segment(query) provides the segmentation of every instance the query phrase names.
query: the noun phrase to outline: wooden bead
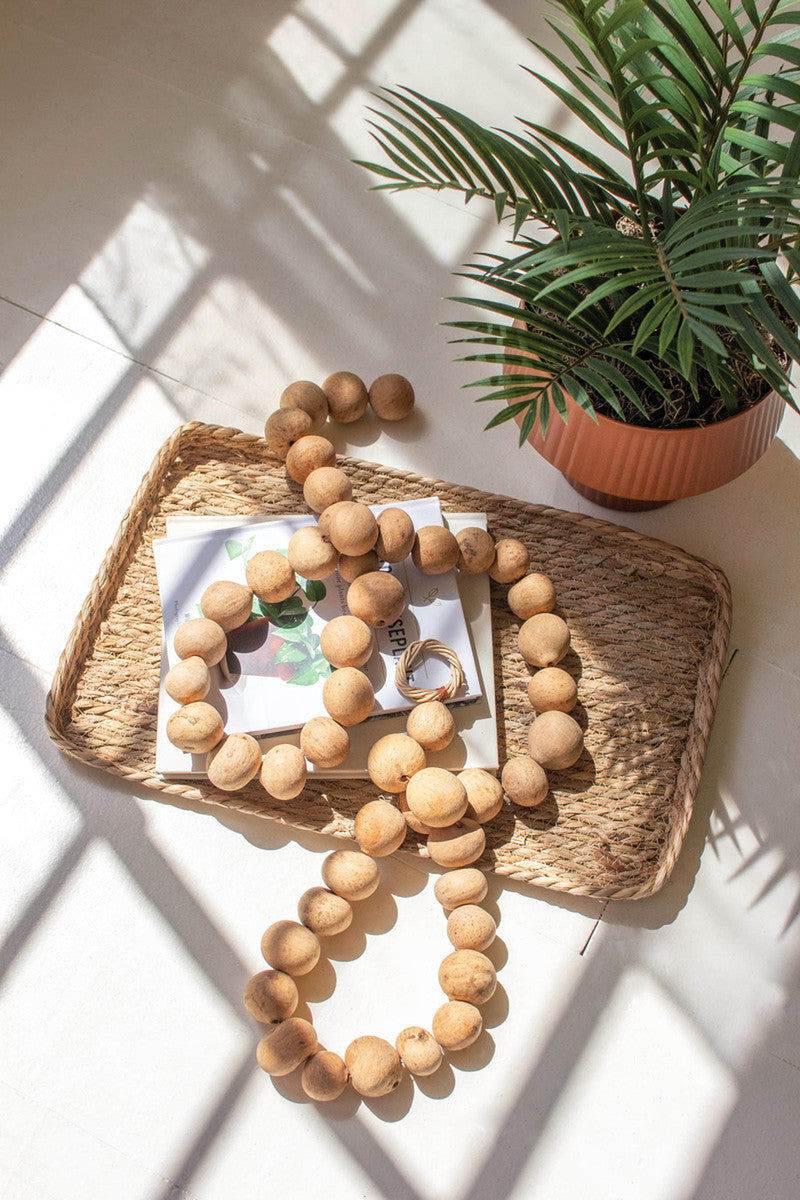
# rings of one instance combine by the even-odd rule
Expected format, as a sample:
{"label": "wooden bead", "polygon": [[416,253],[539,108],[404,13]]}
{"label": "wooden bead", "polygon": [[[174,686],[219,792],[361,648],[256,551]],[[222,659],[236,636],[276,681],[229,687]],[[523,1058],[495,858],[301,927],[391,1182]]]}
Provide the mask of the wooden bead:
{"label": "wooden bead", "polygon": [[200,604],[204,617],[215,622],[226,632],[236,629],[244,625],[252,613],[253,593],[249,586],[225,580],[211,583],[202,594]]}
{"label": "wooden bead", "polygon": [[405,793],[400,793],[397,797],[397,805],[399,810],[403,815],[409,828],[416,833],[421,836],[427,837],[431,832],[431,828],[418,819],[409,809]]}
{"label": "wooden bead", "polygon": [[436,752],[446,748],[453,740],[456,730],[453,714],[443,702],[436,700],[419,703],[409,712],[406,725],[406,733],[427,751]]}
{"label": "wooden bead", "polygon": [[435,1013],[432,1024],[433,1034],[439,1044],[448,1052],[458,1051],[466,1048],[475,1042],[482,1032],[483,1023],[480,1011],[472,1004],[452,999],[443,1005]]}
{"label": "wooden bead", "polygon": [[469,768],[460,772],[457,777],[466,790],[468,803],[465,815],[482,824],[489,822],[500,812],[504,799],[503,787],[499,780],[487,771],[479,768]]}
{"label": "wooden bead", "polygon": [[383,1039],[372,1035],[357,1037],[347,1048],[344,1057],[354,1089],[363,1097],[374,1098],[387,1094],[398,1086],[402,1078],[402,1065],[396,1049]]}
{"label": "wooden bead", "polygon": [[349,1077],[348,1069],[343,1059],[336,1053],[326,1050],[318,1050],[304,1064],[301,1075],[301,1085],[305,1093],[310,1099],[320,1102],[332,1101],[340,1096],[346,1087]]}
{"label": "wooden bead", "polygon": [[297,585],[295,574],[286,556],[276,551],[265,550],[257,553],[247,562],[246,575],[247,582],[259,600],[269,604],[278,603],[292,595]]}
{"label": "wooden bead", "polygon": [[265,961],[276,970],[294,976],[306,974],[314,968],[320,956],[320,944],[315,934],[298,922],[287,920],[281,920],[272,924],[262,936],[261,949]]}
{"label": "wooden bead", "polygon": [[325,769],[329,769],[340,765],[348,756],[350,749],[350,738],[346,729],[328,717],[319,716],[313,718],[304,725],[300,734],[300,748],[304,757],[315,766]]}
{"label": "wooden bead", "polygon": [[293,1014],[299,1001],[298,988],[289,974],[273,969],[260,971],[252,977],[245,986],[243,1000],[248,1012],[257,1020],[263,1023],[277,1023],[285,1020]]}
{"label": "wooden bead", "polygon": [[206,772],[210,783],[221,791],[232,792],[240,790],[257,775],[261,767],[262,757],[258,742],[250,734],[234,733],[225,738],[208,753],[206,761]]}
{"label": "wooden bead", "polygon": [[215,708],[203,700],[183,706],[169,717],[166,728],[167,738],[178,748],[190,754],[205,754],[221,740],[224,734],[223,719]]}
{"label": "wooden bead", "polygon": [[530,679],[527,686],[528,697],[533,709],[541,713],[556,710],[569,713],[577,704],[577,684],[569,673],[558,667],[548,667],[536,672]]}
{"label": "wooden bead", "polygon": [[396,563],[404,560],[411,552],[415,535],[414,526],[410,516],[404,510],[397,508],[384,509],[377,517],[378,533],[375,549],[380,559],[385,562]]}
{"label": "wooden bead", "polygon": [[394,421],[405,419],[411,412],[415,402],[414,390],[410,382],[402,375],[389,373],[378,377],[370,386],[368,396],[370,405],[381,420]]}
{"label": "wooden bead", "polygon": [[168,695],[181,705],[202,701],[209,692],[211,679],[209,669],[203,658],[198,655],[192,655],[179,662],[166,675],[164,685]]}
{"label": "wooden bead", "polygon": [[454,535],[443,526],[429,525],[421,528],[417,531],[411,552],[413,561],[418,570],[427,575],[439,575],[454,569],[458,561],[460,553],[459,545]]}
{"label": "wooden bead", "polygon": [[336,452],[334,446],[327,438],[317,435],[308,435],[296,441],[289,450],[286,457],[286,470],[292,480],[303,485],[312,471],[322,467],[334,467],[336,463]]}
{"label": "wooden bead", "polygon": [[542,613],[530,617],[519,630],[518,643],[521,655],[529,665],[540,668],[554,666],[564,658],[570,647],[570,633],[565,621],[553,613]]}
{"label": "wooden bead", "polygon": [[424,1077],[431,1075],[439,1068],[443,1060],[442,1048],[432,1034],[419,1026],[411,1026],[401,1031],[396,1040],[395,1046],[403,1065],[412,1075]]}
{"label": "wooden bead", "polygon": [[383,800],[374,800],[363,805],[356,816],[354,823],[354,834],[363,853],[373,857],[385,857],[395,852],[405,839],[407,827],[403,816],[396,807]]}
{"label": "wooden bead", "polygon": [[341,508],[332,515],[328,528],[328,536],[341,554],[352,556],[364,555],[374,547],[378,534],[377,522],[368,505],[352,502],[349,506]]}
{"label": "wooden bead", "polygon": [[330,419],[338,423],[351,423],[361,418],[366,410],[368,402],[368,394],[366,386],[358,376],[348,371],[338,371],[328,376],[322,384],[322,389],[328,400]]}
{"label": "wooden bead", "polygon": [[373,859],[359,851],[337,850],[328,855],[322,864],[321,873],[323,881],[330,890],[352,903],[366,899],[376,891],[380,880],[379,870]]}
{"label": "wooden bead", "polygon": [[209,667],[218,664],[226,654],[227,640],[225,632],[217,623],[206,618],[193,618],[180,625],[176,632],[173,643],[176,654],[182,660],[195,655],[201,657]]}
{"label": "wooden bead", "polygon": [[529,755],[544,768],[548,770],[564,770],[575,764],[583,752],[584,742],[583,732],[577,722],[569,715],[557,710],[552,710],[544,713],[535,718],[529,729],[528,736]]}
{"label": "wooden bead", "polygon": [[518,580],[527,572],[530,565],[530,553],[523,543],[517,539],[511,538],[504,538],[497,541],[495,545],[495,558],[493,563],[488,569],[489,576],[498,583],[509,583]]}
{"label": "wooden bead", "polygon": [[467,793],[465,787],[454,774],[442,768],[427,767],[415,773],[409,780],[406,789],[406,799],[410,810],[419,820],[432,829],[436,829],[454,825],[465,813],[467,805]]}
{"label": "wooden bead", "polygon": [[374,549],[363,554],[355,556],[340,554],[337,570],[340,578],[347,583],[352,583],[363,575],[376,572],[380,566],[380,561]]}
{"label": "wooden bead", "polygon": [[346,930],[352,922],[353,911],[348,901],[331,891],[321,887],[312,887],[303,894],[298,903],[298,915],[302,924],[318,937],[330,937]]}
{"label": "wooden bead", "polygon": [[290,539],[287,551],[288,561],[293,571],[307,580],[318,581],[329,577],[335,571],[339,558],[338,553],[331,543],[325,540],[316,526],[308,526],[297,529]]}
{"label": "wooden bead", "polygon": [[360,667],[366,664],[375,649],[374,633],[367,623],[352,615],[343,615],[334,618],[326,624],[320,635],[320,649],[325,659],[335,668],[348,667]]}
{"label": "wooden bead", "polygon": [[386,571],[374,571],[360,576],[351,583],[347,592],[347,605],[351,613],[373,628],[384,628],[398,619],[405,609],[407,600],[404,587],[398,578]]}
{"label": "wooden bead", "polygon": [[307,778],[307,769],[304,757],[300,749],[292,744],[287,743],[274,746],[264,755],[261,768],[260,780],[263,787],[274,799],[283,801],[293,799],[303,791]]}
{"label": "wooden bead", "polygon": [[285,460],[288,452],[292,445],[302,437],[311,433],[313,423],[309,414],[300,409],[278,409],[270,415],[265,424],[265,439],[271,451],[281,459]]}
{"label": "wooden bead", "polygon": [[303,493],[305,501],[314,512],[320,513],[332,504],[352,498],[352,486],[348,477],[340,468],[329,466],[316,468],[307,477],[303,485]]}
{"label": "wooden bead", "polygon": [[465,867],[479,858],[485,847],[485,834],[481,825],[467,817],[463,817],[457,822],[448,828],[433,828],[427,840],[427,849],[432,860],[442,866],[450,869]]}
{"label": "wooden bead", "polygon": [[417,742],[405,734],[396,733],[387,735],[377,740],[369,751],[367,763],[367,770],[370,778],[380,790],[394,794],[404,792],[410,779],[427,765],[425,752]]}
{"label": "wooden bead", "polygon": [[463,574],[474,575],[488,571],[495,559],[495,542],[493,537],[485,530],[479,527],[470,527],[461,530],[455,535],[459,546],[459,556],[456,565]]}
{"label": "wooden bead", "polygon": [[496,923],[490,914],[476,905],[463,905],[454,909],[448,917],[447,926],[447,936],[455,948],[482,951],[490,945],[496,936]]}
{"label": "wooden bead", "polygon": [[438,902],[448,911],[465,904],[479,904],[485,897],[488,890],[488,883],[485,875],[478,868],[467,867],[462,869],[449,871],[438,878],[434,887],[434,894]]}
{"label": "wooden bead", "polygon": [[344,667],[334,671],[324,682],[322,695],[323,703],[331,718],[345,727],[350,727],[360,723],[371,714],[374,704],[374,692],[368,677],[359,670],[352,667]]}
{"label": "wooden bead", "polygon": [[283,1076],[293,1071],[317,1049],[317,1037],[312,1025],[302,1018],[291,1017],[277,1025],[260,1040],[257,1049],[257,1062],[264,1071],[273,1076]]}
{"label": "wooden bead", "polygon": [[529,756],[523,755],[510,758],[503,767],[501,779],[503,789],[511,802],[524,807],[536,807],[547,797],[549,784],[545,770]]}
{"label": "wooden bead", "polygon": [[441,987],[450,1000],[458,1000],[477,1005],[481,1005],[487,1002],[495,992],[497,982],[495,968],[489,959],[483,954],[475,950],[459,949],[448,955],[441,964],[438,979]]}
{"label": "wooden bead", "polygon": [[321,388],[313,382],[302,380],[291,383],[283,392],[279,402],[282,409],[291,409],[298,408],[307,413],[311,420],[311,434],[319,434],[324,427],[328,417],[329,408],[327,398]]}
{"label": "wooden bead", "polygon": [[537,614],[552,611],[556,600],[555,588],[549,578],[539,573],[532,573],[522,578],[508,590],[508,603],[512,612],[523,621]]}

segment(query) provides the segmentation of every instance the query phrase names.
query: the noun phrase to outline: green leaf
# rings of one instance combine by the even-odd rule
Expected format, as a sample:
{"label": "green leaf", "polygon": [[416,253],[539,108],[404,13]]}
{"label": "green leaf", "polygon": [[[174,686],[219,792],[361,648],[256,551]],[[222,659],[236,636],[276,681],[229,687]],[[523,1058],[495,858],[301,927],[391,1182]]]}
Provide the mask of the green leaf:
{"label": "green leaf", "polygon": [[289,663],[306,661],[308,657],[305,649],[299,644],[295,642],[285,641],[275,652],[274,661],[280,663]]}
{"label": "green leaf", "polygon": [[241,544],[238,540],[228,539],[225,543],[225,548],[230,560],[232,560],[242,555],[243,549]]}
{"label": "green leaf", "polygon": [[322,600],[326,596],[327,592],[325,584],[320,581],[307,581],[303,589],[310,603],[315,604]]}

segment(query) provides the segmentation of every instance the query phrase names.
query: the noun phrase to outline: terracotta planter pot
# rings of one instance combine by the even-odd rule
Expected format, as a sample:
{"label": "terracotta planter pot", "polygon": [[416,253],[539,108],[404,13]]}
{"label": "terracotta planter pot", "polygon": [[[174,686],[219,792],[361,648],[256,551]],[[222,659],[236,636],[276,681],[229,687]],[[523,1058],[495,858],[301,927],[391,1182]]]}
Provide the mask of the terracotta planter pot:
{"label": "terracotta planter pot", "polygon": [[[527,440],[549,462],[558,469],[580,494],[605,507],[628,511],[639,511],[712,490],[741,475],[759,459],[775,438],[786,404],[776,392],[770,392],[755,406],[720,422],[698,428],[659,430],[625,423],[598,415],[597,424],[571,398],[567,397],[567,424],[554,412],[544,438],[538,422]],[[523,373],[523,368],[510,364],[503,369],[510,374]]]}

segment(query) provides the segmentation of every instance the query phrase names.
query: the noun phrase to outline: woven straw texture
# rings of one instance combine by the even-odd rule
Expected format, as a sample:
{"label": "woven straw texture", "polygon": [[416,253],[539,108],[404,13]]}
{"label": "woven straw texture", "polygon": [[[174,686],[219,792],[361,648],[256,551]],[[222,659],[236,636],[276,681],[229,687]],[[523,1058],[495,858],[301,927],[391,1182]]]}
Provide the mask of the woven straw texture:
{"label": "woven straw texture", "polygon": [[[551,576],[558,593],[558,611],[571,627],[573,649],[561,665],[578,679],[579,705],[574,714],[586,731],[586,752],[571,770],[551,774],[551,795],[537,810],[506,809],[486,827],[488,848],[480,866],[526,882],[579,895],[635,899],[654,893],[670,874],[688,825],[716,705],[730,625],[730,593],[722,571],[675,548],[605,522],[350,459],[342,459],[358,499],[371,504],[438,494],[445,511],[485,511],[493,535],[519,537],[531,550],[533,567]],[[280,804],[268,797],[257,781],[232,796],[197,781],[162,780],[154,768],[162,627],[152,548],[152,538],[164,535],[167,512],[225,515],[305,511],[301,493],[261,439],[235,430],[193,423],[178,429],[162,447],[133,500],[82,609],[47,699],[47,727],[60,749],[79,760],[161,792],[280,819],[303,828],[351,838],[354,813],[377,792],[369,781],[310,782],[298,799]],[[506,606],[507,587],[491,584],[500,760],[524,752],[532,714],[525,693],[529,672],[517,649],[518,621]],[[425,851],[410,833],[406,848]]]}

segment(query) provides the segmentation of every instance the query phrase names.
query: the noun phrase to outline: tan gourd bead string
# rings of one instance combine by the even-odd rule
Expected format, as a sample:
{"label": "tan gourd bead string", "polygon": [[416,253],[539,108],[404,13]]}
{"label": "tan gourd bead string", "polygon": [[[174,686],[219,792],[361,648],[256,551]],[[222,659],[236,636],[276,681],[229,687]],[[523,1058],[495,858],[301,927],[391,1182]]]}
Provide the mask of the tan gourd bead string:
{"label": "tan gourd bead string", "polygon": [[[435,788],[427,789],[434,807],[425,809],[425,777],[452,776],[438,768],[427,769],[425,751],[408,734],[388,736],[417,748],[414,757],[404,753],[402,770],[420,774],[420,797],[406,800],[404,774],[393,784],[394,760],[369,768],[372,780],[390,792],[363,805],[354,822],[359,851],[338,850],[327,856],[322,866],[323,887],[308,888],[298,904],[299,920],[279,920],[265,931],[261,950],[271,970],[257,973],[245,987],[244,1004],[253,1017],[271,1027],[258,1044],[257,1061],[267,1073],[278,1076],[302,1067],[302,1089],[315,1102],[337,1099],[349,1081],[360,1095],[379,1098],[398,1086],[406,1069],[411,1075],[431,1075],[447,1053],[457,1052],[474,1043],[484,1027],[479,1007],[491,998],[496,986],[496,969],[484,953],[496,936],[495,922],[480,905],[488,890],[485,876],[471,864],[482,854],[485,843],[482,824],[498,811],[490,804],[483,815],[459,799],[470,772],[446,789],[452,808],[436,811]],[[409,827],[427,837],[430,858],[447,868],[436,882],[435,893],[447,917],[447,934],[454,949],[442,962],[438,980],[448,1000],[434,1014],[431,1031],[412,1025],[400,1032],[394,1045],[374,1035],[355,1038],[342,1056],[319,1047],[312,1024],[293,1015],[300,998],[294,978],[312,970],[322,954],[321,940],[347,929],[354,903],[367,899],[380,884],[376,860],[399,849]],[[198,729],[193,710],[212,706],[188,703],[170,718],[180,746],[209,748],[210,780],[225,791],[242,785],[241,781],[257,773],[269,794],[298,795],[306,783],[304,751],[288,743],[244,762],[252,737],[234,733],[225,744],[221,718],[207,731]],[[583,747],[583,732],[567,711],[576,702],[559,677],[555,686],[530,689],[530,700],[539,712],[527,753],[510,759],[503,770],[502,789],[513,803],[538,805],[548,792],[547,776],[533,754],[541,741],[546,766],[558,770],[575,762]],[[289,474],[298,482],[299,464],[316,462],[324,439],[317,435],[345,395],[358,401],[352,413],[363,412],[360,380],[340,371],[320,388],[306,381],[285,390],[281,409],[267,420],[266,437],[272,451],[288,461]],[[556,595],[549,580],[537,573],[525,587],[517,587],[512,611],[526,624],[519,651],[529,665],[551,672],[570,646],[566,624],[552,613]],[[467,682],[455,651],[434,638],[411,643],[396,663],[397,690],[417,705],[454,698]],[[200,653],[225,674],[224,630],[211,620],[195,620],[177,630],[176,648],[181,659]],[[505,538],[502,570],[487,568],[494,581],[515,584],[527,573],[530,554],[520,541]],[[448,683],[439,688],[416,688],[407,681],[413,667],[427,654],[436,654],[452,667]],[[330,473],[330,504],[341,512],[350,502],[343,476],[325,445],[325,464],[309,471]],[[365,719],[370,684],[357,667],[335,665],[335,674],[351,672],[358,702],[351,725]],[[326,506],[322,504],[318,529],[335,565]],[[307,500],[315,510],[326,489],[319,486]],[[413,389],[399,376],[385,376],[395,386],[404,385],[413,400]],[[207,588],[213,598],[239,585]],[[195,629],[206,637],[202,650],[195,649]],[[530,608],[547,615],[544,621],[533,621]],[[487,785],[497,777],[474,769]],[[530,593],[535,596],[526,607],[516,601]],[[311,718],[324,728],[331,716]],[[353,615],[335,620],[355,622]]]}

